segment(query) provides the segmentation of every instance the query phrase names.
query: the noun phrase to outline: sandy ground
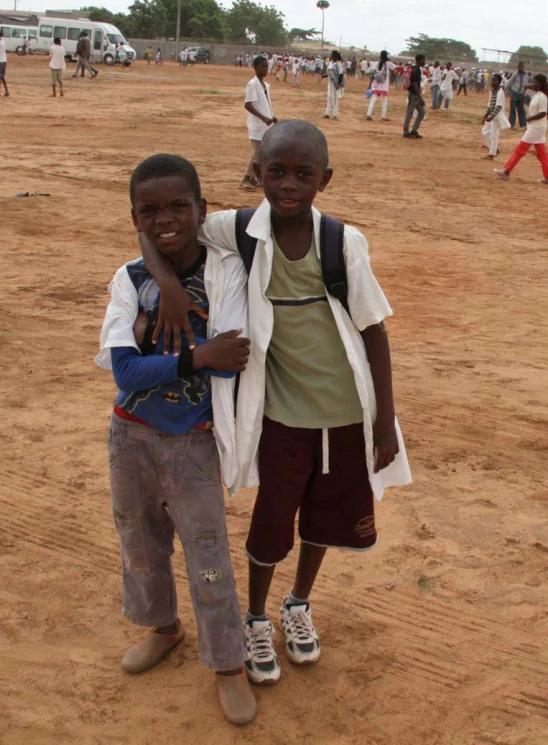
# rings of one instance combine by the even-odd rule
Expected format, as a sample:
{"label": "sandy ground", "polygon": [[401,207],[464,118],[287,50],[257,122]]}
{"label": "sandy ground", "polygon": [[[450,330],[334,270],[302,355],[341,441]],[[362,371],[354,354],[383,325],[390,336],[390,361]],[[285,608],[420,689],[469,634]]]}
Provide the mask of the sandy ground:
{"label": "sandy ground", "polygon": [[[237,731],[221,719],[210,674],[197,662],[196,637],[180,550],[176,555],[182,616],[189,628],[188,640],[153,671],[137,678],[122,674],[119,656],[141,633],[121,619],[118,546],[110,514],[105,438],[114,392],[112,379],[93,365],[110,279],[117,267],[138,254],[126,194],[130,172],[140,159],[156,151],[182,152],[197,164],[212,209],[256,205],[261,195],[248,196],[236,188],[249,156],[241,94],[249,72],[213,66],[182,70],[169,63],[158,69],[138,63],[128,71],[102,69],[98,81],[67,80],[65,99],[51,100],[46,60],[9,57],[11,97],[0,99],[2,303],[0,331],[3,402],[0,573],[0,740],[2,745],[117,744],[146,745],[251,743],[337,745],[546,745],[548,721],[547,577],[548,545],[546,318],[548,314],[546,195],[537,161],[529,155],[509,183],[497,182],[481,147],[479,131],[484,96],[456,99],[449,113],[428,114],[422,143],[401,139],[404,94],[390,95],[391,122],[364,122],[363,82],[351,81],[342,102],[340,122],[322,122],[325,90],[308,78],[299,91],[274,81],[273,98],[278,116],[309,118],[327,133],[335,175],[330,189],[318,200],[320,208],[361,228],[370,240],[373,266],[397,314],[390,322],[398,410],[416,479],[410,488],[390,491],[378,510],[379,546],[367,556],[331,552],[313,595],[316,624],[324,646],[318,666],[296,670],[282,656],[283,678],[276,688],[256,691],[261,710],[254,725]],[[247,586],[243,545],[255,495],[248,491],[226,506],[241,601]],[[273,614],[292,581],[294,556],[277,571],[269,608]],[[506,132],[500,141],[505,157],[520,136]],[[13,198],[26,190],[50,192],[51,197]]]}

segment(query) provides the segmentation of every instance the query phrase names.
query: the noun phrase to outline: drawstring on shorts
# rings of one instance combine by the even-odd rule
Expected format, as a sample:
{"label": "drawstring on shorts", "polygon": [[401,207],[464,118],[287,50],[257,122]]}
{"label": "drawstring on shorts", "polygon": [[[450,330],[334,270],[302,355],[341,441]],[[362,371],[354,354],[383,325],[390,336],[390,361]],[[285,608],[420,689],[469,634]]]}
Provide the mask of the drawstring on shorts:
{"label": "drawstring on shorts", "polygon": [[322,429],[322,475],[326,475],[329,474],[329,429]]}

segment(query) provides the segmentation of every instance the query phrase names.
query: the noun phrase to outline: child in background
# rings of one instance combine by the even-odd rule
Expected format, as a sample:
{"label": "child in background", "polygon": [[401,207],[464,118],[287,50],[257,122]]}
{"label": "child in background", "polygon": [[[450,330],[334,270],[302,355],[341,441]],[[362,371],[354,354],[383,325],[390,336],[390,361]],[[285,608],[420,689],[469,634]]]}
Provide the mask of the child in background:
{"label": "child in background", "polygon": [[156,60],[156,65],[163,65],[163,61],[161,48],[158,48],[156,53],[156,57],[155,62]]}
{"label": "child in background", "polygon": [[[331,181],[326,138],[316,126],[304,121],[285,121],[266,132],[260,151],[260,171],[266,198],[249,223],[246,233],[258,240],[248,282],[250,362],[240,381],[237,410],[237,448],[241,484],[250,487],[260,484],[246,547],[249,558],[249,606],[244,622],[248,647],[247,674],[255,684],[273,684],[280,678],[280,665],[273,643],[274,628],[265,606],[276,565],[287,557],[293,548],[295,515],[299,511],[301,546],[295,582],[280,606],[280,624],[286,637],[286,655],[294,664],[312,664],[320,658],[320,641],[312,620],[310,595],[328,546],[364,552],[377,543],[373,494],[380,499],[386,486],[407,484],[411,479],[404,446],[394,412],[389,344],[382,320],[393,313],[371,270],[366,238],[355,228],[344,226],[344,256],[347,272],[349,313],[325,288],[320,261],[320,214],[313,206],[314,199]],[[174,281],[171,266],[149,245],[144,247],[147,263],[162,288],[162,314],[176,327],[187,322],[188,299]],[[238,254],[235,210],[209,215],[203,229],[204,242]]]}
{"label": "child in background", "polygon": [[246,724],[255,717],[256,703],[243,670],[245,645],[228,543],[219,451],[223,454],[222,470],[228,487],[235,481],[234,408],[234,376],[246,367],[250,341],[239,336],[247,317],[245,271],[239,257],[201,246],[197,236],[207,211],[194,165],[179,156],[160,154],[143,161],[131,175],[130,192],[134,225],[165,257],[179,286],[190,291],[201,315],[209,313],[208,324],[197,314],[192,321],[199,344],[193,351],[185,347],[177,358],[159,344],[152,348],[134,335],[143,313],[152,327],[158,310],[159,289],[141,259],[125,264],[116,274],[110,286],[111,297],[101,335],[101,350],[95,362],[103,368],[112,370],[119,389],[109,432],[110,477],[114,518],[121,542],[124,616],[139,626],[152,627],[153,631],[123,655],[122,666],[128,673],[141,673],[155,665],[186,636],[177,612],[176,589],[171,561],[175,529],[183,545],[192,600],[197,622],[201,663],[216,672],[216,685],[223,713],[233,724]]}
{"label": "child in background", "polygon": [[440,89],[440,95],[445,100],[444,105],[444,110],[447,111],[454,96],[453,85],[459,78],[458,74],[453,69],[450,60],[446,65],[443,75],[442,83]]}
{"label": "child in background", "polygon": [[65,57],[66,55],[65,51],[61,43],[61,38],[56,37],[53,44],[50,48],[49,54],[50,58],[50,62],[49,64],[53,90],[52,97],[56,97],[56,85],[59,84],[60,96],[64,97],[63,86],[63,71],[66,67]]}
{"label": "child in background", "polygon": [[372,92],[372,94],[367,113],[367,120],[372,121],[375,106],[379,97],[382,99],[381,117],[383,121],[388,121],[387,112],[387,106],[391,72],[396,68],[395,64],[389,60],[387,50],[382,50],[380,56],[380,60],[373,66],[373,74],[370,83],[369,88]]}
{"label": "child in background", "polygon": [[493,74],[491,81],[491,86],[492,90],[489,97],[488,106],[487,110],[484,116],[482,134],[485,143],[489,151],[486,159],[493,159],[500,153],[498,146],[500,130],[510,128],[510,123],[506,117],[504,110],[505,102],[504,90],[502,86],[502,76],[499,74]]}
{"label": "child in background", "polygon": [[271,125],[277,122],[273,112],[270,94],[270,86],[265,79],[268,74],[268,60],[262,56],[257,56],[254,61],[255,76],[247,83],[244,104],[247,114],[247,128],[252,150],[251,157],[248,167],[239,188],[248,191],[255,191],[260,183],[256,176],[254,166],[263,136]]}
{"label": "child in background", "polygon": [[154,54],[152,47],[149,45],[146,51],[147,66],[148,65],[150,65]]}
{"label": "child in background", "polygon": [[537,158],[541,164],[543,177],[540,183],[548,184],[548,155],[546,149],[546,134],[548,126],[547,116],[548,112],[548,84],[547,77],[541,73],[534,76],[532,84],[528,85],[535,92],[530,104],[527,119],[527,129],[522,139],[515,149],[511,157],[503,170],[495,170],[496,175],[504,179],[508,179],[511,173],[525,154],[529,151],[530,147],[534,145]]}
{"label": "child in background", "polygon": [[327,91],[327,107],[323,118],[329,119],[331,115],[334,120],[338,119],[339,110],[339,99],[343,96],[344,90],[344,68],[341,55],[337,50],[332,50],[329,63],[327,67],[327,76],[328,80]]}

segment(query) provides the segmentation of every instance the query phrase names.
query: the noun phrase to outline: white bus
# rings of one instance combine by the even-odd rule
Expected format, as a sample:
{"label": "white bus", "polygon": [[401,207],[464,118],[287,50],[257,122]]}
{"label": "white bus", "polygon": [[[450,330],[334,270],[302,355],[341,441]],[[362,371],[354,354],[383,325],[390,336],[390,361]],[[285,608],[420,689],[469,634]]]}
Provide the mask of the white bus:
{"label": "white bus", "polygon": [[0,29],[3,34],[6,45],[6,51],[13,52],[20,54],[24,54],[24,43],[32,38],[37,39],[38,28],[36,27],[13,25],[7,25],[1,24]]}
{"label": "white bus", "polygon": [[37,52],[48,53],[54,39],[59,37],[68,57],[73,58],[75,54],[81,31],[86,31],[91,44],[91,60],[111,65],[116,62],[116,47],[122,42],[129,63],[136,59],[136,52],[127,42],[119,30],[111,24],[99,22],[92,22],[85,18],[76,20],[41,17],[39,22],[38,33]]}

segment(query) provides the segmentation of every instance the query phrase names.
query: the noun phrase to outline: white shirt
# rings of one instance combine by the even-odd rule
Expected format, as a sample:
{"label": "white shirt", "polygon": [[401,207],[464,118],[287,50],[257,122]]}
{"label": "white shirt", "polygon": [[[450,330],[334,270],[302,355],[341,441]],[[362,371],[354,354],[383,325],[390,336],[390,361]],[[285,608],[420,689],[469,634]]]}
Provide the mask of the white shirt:
{"label": "white shirt", "polygon": [[[270,85],[264,80],[262,84],[257,75],[248,82],[246,88],[245,99],[245,103],[252,103],[255,109],[264,116],[273,120],[274,116],[270,96]],[[247,123],[249,138],[260,142],[268,129],[268,125],[249,111],[247,113]]]}
{"label": "white shirt", "polygon": [[438,68],[432,68],[431,81],[432,85],[441,85],[442,79],[442,71],[440,67],[436,67]]}
{"label": "white shirt", "polygon": [[65,55],[65,51],[62,45],[53,44],[50,48],[49,52],[50,56],[50,61],[49,68],[57,70],[62,70],[66,68]]}
{"label": "white shirt", "polygon": [[196,57],[196,53],[195,50],[190,50],[188,53],[188,57],[191,62],[195,61]]}
{"label": "white shirt", "polygon": [[[385,91],[388,92],[389,90],[390,78],[390,73],[395,69],[396,65],[391,61],[389,60],[384,63],[382,70],[386,72],[386,77],[384,81],[380,83],[374,80],[371,87],[373,92]],[[380,60],[374,64],[373,69],[373,73],[379,71]]]}
{"label": "white shirt", "polygon": [[444,75],[443,81],[441,85],[441,90],[444,94],[447,99],[453,98],[453,90],[452,85],[454,81],[458,80],[458,74],[454,70],[450,69],[451,70],[445,70]]}
{"label": "white shirt", "polygon": [[[328,294],[328,299],[355,378],[356,386],[363,409],[366,448],[365,453],[371,486],[379,501],[386,487],[410,484],[411,476],[402,436],[397,421],[396,426],[400,451],[391,465],[377,474],[374,473],[373,423],[376,419],[376,401],[373,383],[362,337],[359,332],[391,315],[392,311],[371,270],[366,238],[356,229],[346,225],[344,236],[344,251],[348,280],[348,299],[352,321],[339,302]],[[265,293],[271,275],[274,246],[271,231],[271,207],[265,199],[253,217],[247,229],[248,234],[258,240],[255,258],[248,281],[250,356],[247,368],[240,378],[237,411],[236,432],[238,467],[238,485],[252,487],[258,484],[257,458],[265,403],[266,377],[266,356],[272,335],[274,323],[273,308]],[[237,253],[235,226],[236,211],[232,210],[208,215],[200,237],[208,245],[216,245],[224,249]],[[320,253],[320,213],[313,207],[313,215],[316,249]]]}
{"label": "white shirt", "polygon": [[6,48],[6,44],[4,38],[0,39],[0,63],[6,63],[7,61]]}
{"label": "white shirt", "polygon": [[360,65],[360,68],[362,72],[366,72],[369,68],[369,63],[366,61],[368,60],[363,60]]}
{"label": "white shirt", "polygon": [[[527,122],[527,130],[522,139],[525,142],[532,144],[543,144],[546,138],[546,134],[548,127],[548,121],[546,117],[532,122]],[[529,107],[528,116],[533,116],[542,112],[548,112],[548,99],[546,95],[540,91],[534,94]]]}
{"label": "white shirt", "polygon": [[[247,301],[246,292],[247,274],[239,254],[209,247],[204,274],[205,287],[209,302],[208,339],[227,331],[242,328],[244,337],[247,332]],[[138,314],[138,294],[128,274],[126,265],[118,270],[109,286],[111,300],[108,306],[100,337],[100,351],[95,360],[96,364],[106,370],[112,370],[110,349],[114,347],[132,347],[139,350],[133,331],[133,326]],[[230,379],[211,376],[212,403],[214,414],[214,433],[221,460],[224,484],[233,492],[237,479],[234,400],[235,378]]]}

